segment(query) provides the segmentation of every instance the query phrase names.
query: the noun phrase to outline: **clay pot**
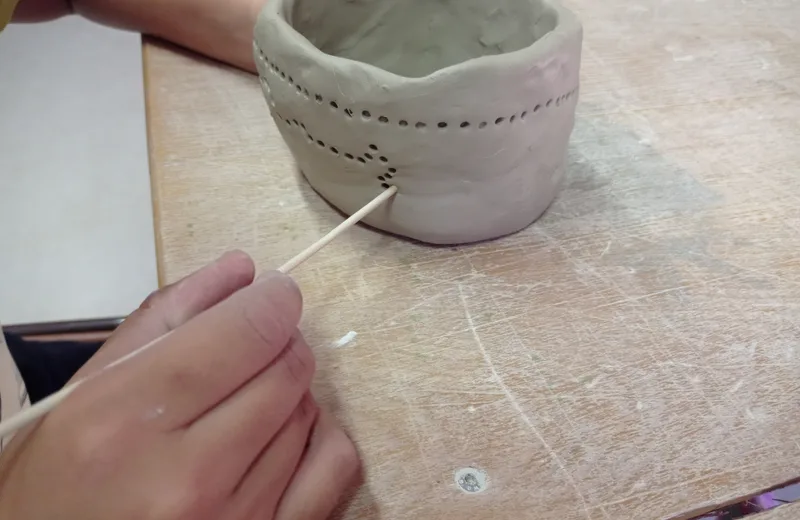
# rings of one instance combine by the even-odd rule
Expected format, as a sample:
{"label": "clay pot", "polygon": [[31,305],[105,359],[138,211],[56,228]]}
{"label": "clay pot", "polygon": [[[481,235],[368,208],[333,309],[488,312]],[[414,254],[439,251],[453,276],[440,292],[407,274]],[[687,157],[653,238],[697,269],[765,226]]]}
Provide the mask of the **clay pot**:
{"label": "clay pot", "polygon": [[554,199],[564,174],[568,140],[573,127],[579,80],[582,28],[575,16],[552,0],[405,0],[269,0],[261,13],[255,31],[255,57],[264,93],[273,116],[301,170],[315,190],[336,207],[350,215],[391,185],[396,185],[399,193],[365,220],[374,227],[429,243],[452,244],[488,239],[518,231],[537,219]]}

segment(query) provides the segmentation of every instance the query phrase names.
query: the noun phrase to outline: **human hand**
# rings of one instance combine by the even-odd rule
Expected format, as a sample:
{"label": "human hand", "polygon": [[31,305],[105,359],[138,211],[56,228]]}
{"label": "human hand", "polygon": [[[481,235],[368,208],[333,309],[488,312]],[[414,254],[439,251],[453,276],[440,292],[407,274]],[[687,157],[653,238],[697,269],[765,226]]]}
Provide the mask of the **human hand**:
{"label": "human hand", "polygon": [[233,0],[222,2],[215,0],[20,0],[14,12],[14,22],[39,22],[55,19],[70,14],[79,14],[98,23],[160,37],[210,57],[250,72],[256,72],[252,48],[253,32],[258,15],[267,0]]}
{"label": "human hand", "polygon": [[18,433],[0,459],[0,518],[80,520],[203,520],[298,519],[321,520],[329,515],[358,474],[358,457],[351,442],[330,416],[320,413],[308,390],[314,371],[314,355],[297,330],[302,306],[300,293],[290,278],[273,272],[252,283],[254,266],[244,253],[232,253],[172,286],[153,294],[118,330],[75,378],[81,379],[147,343],[170,332],[149,350],[86,381],[44,420]]}

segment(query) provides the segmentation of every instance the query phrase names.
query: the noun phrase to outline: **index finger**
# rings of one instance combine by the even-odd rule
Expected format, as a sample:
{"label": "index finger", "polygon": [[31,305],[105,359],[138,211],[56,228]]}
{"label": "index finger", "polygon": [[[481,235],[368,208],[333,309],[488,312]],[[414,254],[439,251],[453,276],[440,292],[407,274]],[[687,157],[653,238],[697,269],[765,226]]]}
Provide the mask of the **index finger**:
{"label": "index finger", "polygon": [[296,285],[288,276],[273,271],[220,303],[194,317],[148,350],[111,370],[107,377],[113,377],[113,384],[120,394],[118,403],[125,403],[124,408],[138,417],[149,416],[163,428],[172,429],[187,425],[221,402],[267,367],[285,349],[297,328],[302,312],[302,297]]}

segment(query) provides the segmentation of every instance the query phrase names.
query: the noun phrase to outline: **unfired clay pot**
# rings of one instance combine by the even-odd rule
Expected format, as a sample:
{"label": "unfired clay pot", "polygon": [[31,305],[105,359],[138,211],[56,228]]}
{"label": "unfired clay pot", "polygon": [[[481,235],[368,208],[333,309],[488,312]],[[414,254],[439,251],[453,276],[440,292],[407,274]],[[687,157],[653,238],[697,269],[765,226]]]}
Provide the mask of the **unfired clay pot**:
{"label": "unfired clay pot", "polygon": [[537,219],[554,199],[564,174],[567,143],[573,127],[579,77],[582,29],[575,16],[552,0],[268,0],[255,29],[255,57],[264,93],[273,116],[298,165],[314,189],[343,212],[352,214],[390,185],[397,185],[399,193],[365,220],[374,227],[430,243],[451,244],[488,239],[518,231]]}

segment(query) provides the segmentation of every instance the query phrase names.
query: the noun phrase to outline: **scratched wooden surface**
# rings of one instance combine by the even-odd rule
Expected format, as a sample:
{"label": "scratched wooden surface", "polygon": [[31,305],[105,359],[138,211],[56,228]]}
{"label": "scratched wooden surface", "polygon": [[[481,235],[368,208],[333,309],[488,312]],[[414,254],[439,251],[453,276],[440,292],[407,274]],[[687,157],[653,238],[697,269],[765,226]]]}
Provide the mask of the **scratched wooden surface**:
{"label": "scratched wooden surface", "polygon": [[800,516],[800,503],[794,503],[785,505],[764,513],[752,517],[752,520],[797,520]]}
{"label": "scratched wooden surface", "polygon": [[[296,272],[307,301],[302,329],[319,354],[318,396],[344,421],[362,452],[368,471],[368,482],[344,514],[348,518],[663,519],[698,513],[800,475],[800,325],[800,31],[800,3],[792,0],[641,0],[637,2],[570,0],[586,25],[580,104],[565,188],[545,217],[524,232],[491,243],[453,248],[426,247],[358,227]],[[233,246],[247,250],[265,269],[279,265],[343,219],[303,183],[269,115],[256,78],[150,43],[145,49],[150,138],[162,281],[173,281]],[[470,496],[455,486],[454,471],[474,465],[489,474],[488,489]],[[333,343],[351,330],[359,334],[353,342],[335,349]]]}

